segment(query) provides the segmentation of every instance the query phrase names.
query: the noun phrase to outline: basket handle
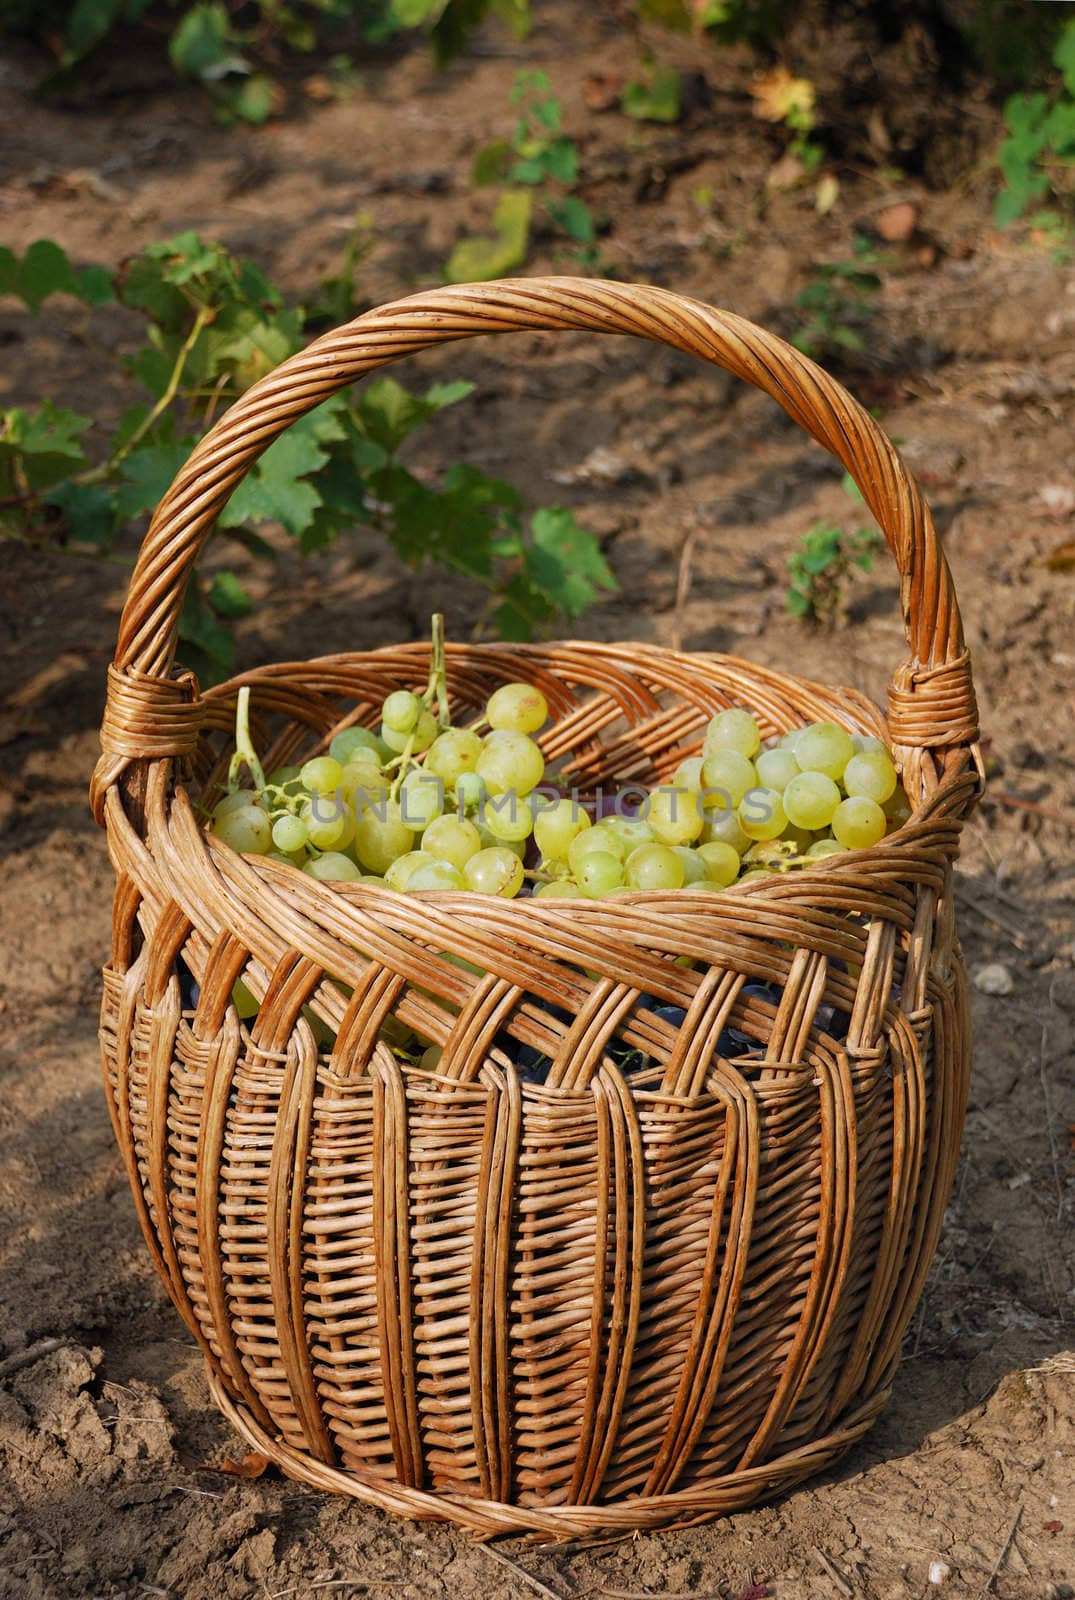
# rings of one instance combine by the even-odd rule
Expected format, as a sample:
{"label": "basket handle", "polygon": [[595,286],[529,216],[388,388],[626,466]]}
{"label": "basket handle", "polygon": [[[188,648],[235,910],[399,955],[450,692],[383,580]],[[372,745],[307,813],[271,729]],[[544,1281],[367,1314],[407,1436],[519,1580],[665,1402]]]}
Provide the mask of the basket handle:
{"label": "basket handle", "polygon": [[948,767],[963,768],[976,753],[977,715],[970,670],[952,578],[919,486],[880,427],[840,384],[783,340],[734,314],[657,287],[573,278],[537,278],[437,288],[378,308],[319,338],[254,385],[227,411],[193,451],[157,509],[138,557],[122,616],[101,735],[103,753],[92,785],[98,810],[106,789],[134,761],[192,753],[200,719],[192,682],[171,677],[184,592],[196,559],[224,505],[255,460],[292,423],[342,388],[381,367],[435,345],[479,334],[531,330],[581,330],[638,335],[713,362],[763,390],[848,469],[885,534],[900,574],[900,600],[911,656],[896,672],[888,694],[891,742],[921,765],[930,755],[932,786]]}

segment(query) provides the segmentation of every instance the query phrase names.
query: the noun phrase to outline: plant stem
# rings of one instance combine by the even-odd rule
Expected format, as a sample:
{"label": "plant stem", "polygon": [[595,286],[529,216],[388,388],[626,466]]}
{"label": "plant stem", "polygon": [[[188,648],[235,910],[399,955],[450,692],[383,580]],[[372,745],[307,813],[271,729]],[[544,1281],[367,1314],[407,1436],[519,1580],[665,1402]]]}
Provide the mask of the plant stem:
{"label": "plant stem", "polygon": [[235,784],[244,765],[253,777],[257,793],[261,793],[267,788],[265,774],[252,742],[249,726],[250,687],[245,685],[238,692],[236,705],[235,742],[236,747],[229,766],[228,779],[229,789]]}
{"label": "plant stem", "polygon": [[73,480],[83,484],[92,484],[106,479],[115,469],[137,446],[176,397],[186,363],[202,331],[215,318],[216,310],[211,305],[201,305],[191,329],[179,350],[167,386],[150,411],[128,440],[103,465]]}
{"label": "plant stem", "polygon": [[434,613],[431,622],[431,653],[429,677],[424,697],[426,704],[438,706],[440,726],[445,727],[450,726],[450,712],[447,688],[445,636],[445,621],[443,613]]}

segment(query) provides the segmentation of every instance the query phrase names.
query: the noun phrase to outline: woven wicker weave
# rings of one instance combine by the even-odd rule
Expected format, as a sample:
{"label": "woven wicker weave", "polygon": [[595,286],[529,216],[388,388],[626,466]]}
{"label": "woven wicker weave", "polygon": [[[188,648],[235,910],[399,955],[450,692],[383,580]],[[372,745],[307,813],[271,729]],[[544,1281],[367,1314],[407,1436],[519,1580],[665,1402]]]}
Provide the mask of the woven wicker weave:
{"label": "woven wicker weave", "polygon": [[[834,381],[783,342],[736,317],[657,289],[564,278],[441,289],[376,310],[319,340],[250,390],[201,442],[159,508],[140,556],[120,628],[93,794],[118,877],[101,1031],[108,1100],[149,1248],[170,1295],[204,1352],[214,1396],[241,1433],[296,1478],[408,1516],[448,1518],[482,1535],[523,1529],[554,1539],[694,1520],[737,1509],[821,1469],[867,1430],[883,1405],[934,1248],[957,1157],[970,1059],[964,976],[953,927],[951,862],[978,787],[975,702],[952,581],[919,490],[879,427]],[[455,647],[448,652],[452,705],[479,708],[498,682],[532,677],[553,708],[544,750],[580,787],[664,778],[699,744],[707,717],[730,703],[750,706],[766,736],[823,716],[893,743],[915,811],[882,845],[713,895],[625,894],[603,902],[400,895],[374,886],[323,884],[270,860],[239,856],[203,832],[194,807],[220,783],[239,685],[248,684],[267,767],[316,751],[343,721],[371,722],[390,688],[425,685],[429,652],[417,646],[265,667],[205,693],[172,666],[185,582],[218,512],[261,450],[311,407],[376,367],[443,341],[522,328],[635,333],[715,362],[762,388],[851,471],[886,534],[900,573],[909,658],[894,675],[886,718],[864,697],[727,658],[635,646]],[[445,1047],[436,1075],[403,1064],[377,1036],[391,1016]],[[514,1039],[553,1057],[547,1084],[523,1083],[503,1046]],[[653,1067],[625,1078],[609,1051],[614,1040],[644,1051]],[[229,1000],[240,975],[261,1005],[245,1026]],[[716,1050],[726,1026],[761,1044],[730,1060]],[[643,995],[687,1009],[681,1028],[660,1020]],[[751,979],[780,986],[773,1001],[743,991]]]}

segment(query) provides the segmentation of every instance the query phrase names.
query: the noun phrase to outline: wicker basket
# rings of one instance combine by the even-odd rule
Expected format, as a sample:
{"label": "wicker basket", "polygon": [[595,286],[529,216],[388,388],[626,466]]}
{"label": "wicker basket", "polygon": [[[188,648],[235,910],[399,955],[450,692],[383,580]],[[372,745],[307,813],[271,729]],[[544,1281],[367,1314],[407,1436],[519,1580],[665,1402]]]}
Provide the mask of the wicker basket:
{"label": "wicker basket", "polygon": [[[214,1397],[239,1431],[290,1475],[406,1516],[448,1519],[484,1535],[523,1529],[555,1539],[694,1521],[739,1509],[819,1471],[865,1433],[883,1406],[934,1249],[957,1158],[970,1061],[965,979],[953,928],[952,861],[979,784],[975,701],[951,578],[919,489],[872,418],[808,359],[746,321],[659,289],[572,279],[534,279],[438,290],[383,307],[320,339],[246,393],[197,448],[158,510],[137,564],[120,629],[92,794],[118,877],[101,1031],[107,1097],[148,1245],[173,1301],[204,1352]],[[543,748],[579,786],[666,778],[721,706],[746,703],[768,735],[821,716],[891,741],[915,808],[909,823],[878,846],[710,897],[631,893],[600,902],[398,894],[369,885],[324,884],[268,859],[241,857],[202,831],[194,805],[218,784],[240,685],[249,683],[267,765],[315,752],[343,721],[372,721],[390,688],[426,684],[428,648],[413,646],[262,668],[200,695],[191,674],[171,671],[185,583],[216,516],[260,451],[318,402],[380,366],[446,340],[522,329],[633,333],[711,360],[762,388],[852,472],[895,554],[910,654],[891,685],[887,718],[863,696],[729,659],[632,645],[459,646],[448,653],[452,704],[478,708],[498,682],[526,676],[540,684],[553,711]],[[445,1047],[436,1075],[406,1066],[377,1036],[391,1016]],[[509,1053],[521,1041],[554,1058],[547,1084],[522,1082]],[[246,1027],[229,1000],[240,975],[261,1004]],[[644,1051],[653,1069],[625,1078],[612,1045]],[[660,1020],[646,995],[687,1010],[682,1027]],[[742,1053],[717,1048],[735,1029]]]}

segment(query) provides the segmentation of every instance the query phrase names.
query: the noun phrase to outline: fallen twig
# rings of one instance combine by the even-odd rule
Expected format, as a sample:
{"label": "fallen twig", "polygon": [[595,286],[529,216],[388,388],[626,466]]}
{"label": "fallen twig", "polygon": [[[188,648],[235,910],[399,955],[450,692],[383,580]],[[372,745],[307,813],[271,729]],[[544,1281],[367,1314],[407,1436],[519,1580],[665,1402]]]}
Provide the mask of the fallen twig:
{"label": "fallen twig", "polygon": [[1029,801],[996,789],[988,788],[985,798],[994,800],[1003,805],[1013,808],[1025,810],[1048,819],[1060,822],[1075,829],[1075,814],[1062,811],[1056,808]]}
{"label": "fallen twig", "polygon": [[987,1595],[992,1592],[994,1583],[1013,1543],[1016,1532],[1023,1513],[1023,1507],[1021,1503],[1012,1521],[1003,1545],[984,1586],[982,1594]]}
{"label": "fallen twig", "polygon": [[675,609],[672,633],[672,648],[678,651],[682,649],[683,627],[683,615],[686,607],[691,584],[693,551],[697,533],[697,529],[693,527],[688,530],[680,550],[675,601]]}
{"label": "fallen twig", "polygon": [[42,1339],[4,1359],[0,1364],[0,1380],[34,1363],[45,1356],[59,1349],[70,1346],[73,1341],[64,1337],[52,1337]]}
{"label": "fallen twig", "polygon": [[848,1600],[854,1600],[854,1589],[839,1572],[828,1557],[821,1549],[814,1547],[813,1552],[818,1561],[840,1593]]}
{"label": "fallen twig", "polygon": [[487,1543],[479,1546],[488,1556],[507,1568],[547,1600],[562,1600],[562,1597],[546,1585],[533,1574],[502,1552]]}
{"label": "fallen twig", "polygon": [[986,908],[962,886],[957,886],[955,891],[957,899],[987,922],[1005,934],[1018,949],[1025,950],[1031,948],[1031,943],[1009,920]]}

